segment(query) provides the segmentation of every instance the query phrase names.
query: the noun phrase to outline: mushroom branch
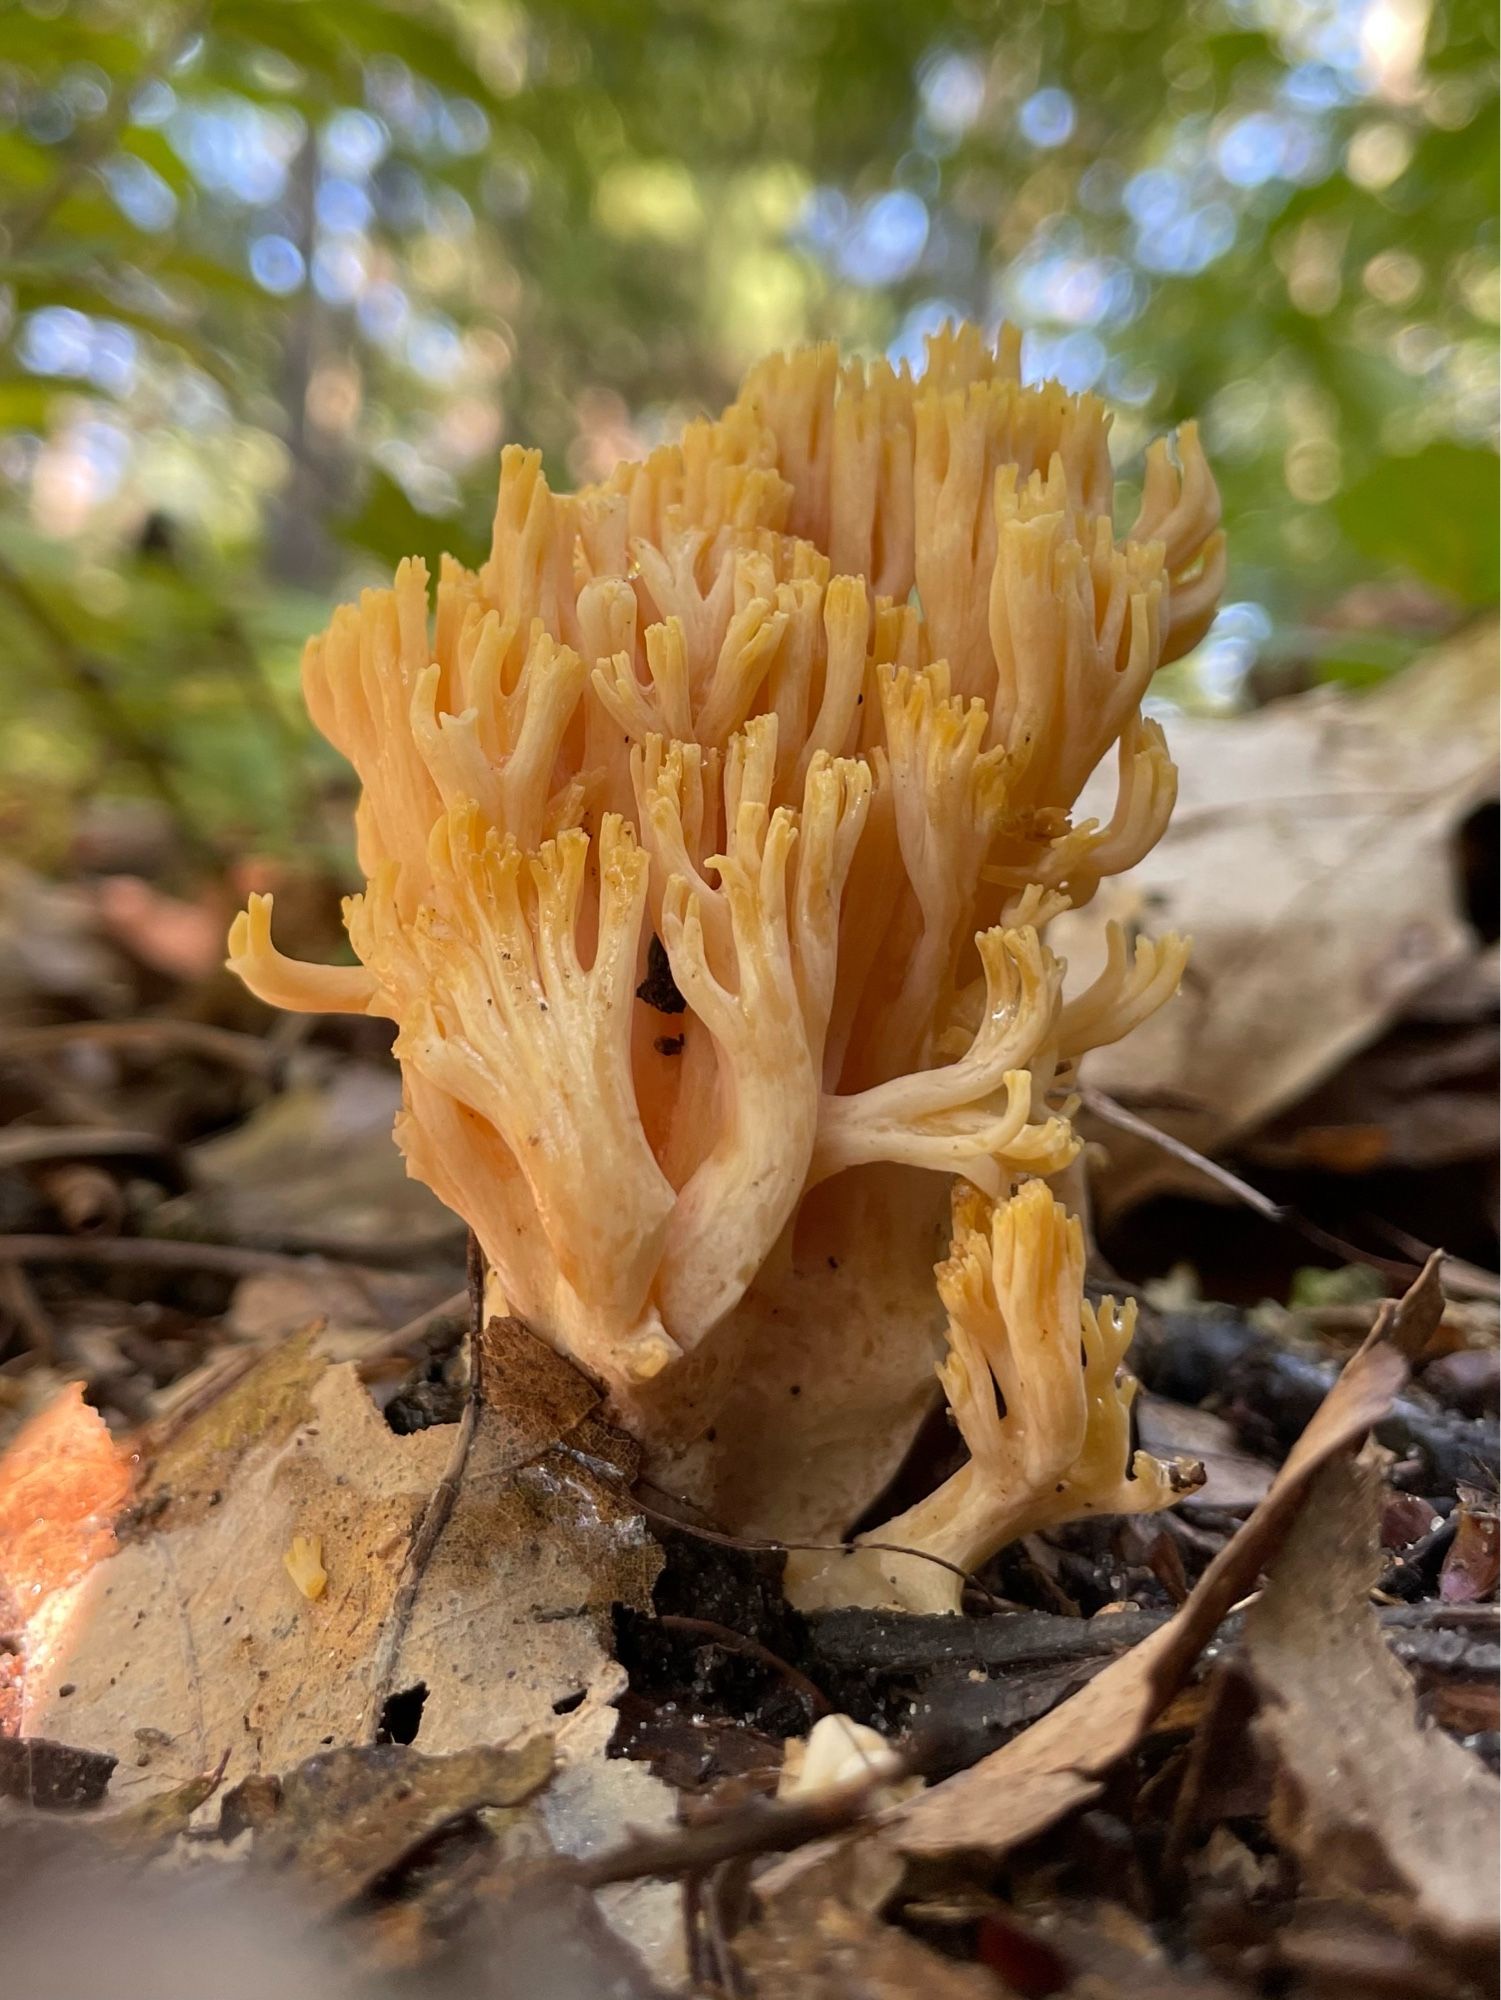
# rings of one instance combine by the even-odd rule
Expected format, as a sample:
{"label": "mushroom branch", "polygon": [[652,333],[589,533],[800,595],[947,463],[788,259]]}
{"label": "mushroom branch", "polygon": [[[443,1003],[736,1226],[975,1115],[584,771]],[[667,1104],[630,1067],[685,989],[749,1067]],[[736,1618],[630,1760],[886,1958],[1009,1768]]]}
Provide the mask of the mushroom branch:
{"label": "mushroom branch", "polygon": [[[309,712],[357,775],[356,848],[366,888],[344,910],[356,966],[301,966],[275,948],[270,898],[255,897],[230,932],[230,966],[271,1005],[389,1018],[405,1087],[396,1133],[410,1168],[473,1226],[504,1302],[600,1383],[658,1480],[738,1528],[812,1538],[842,1532],[894,1470],[921,1416],[945,1337],[945,1387],[998,1380],[1028,1321],[1022,1281],[1068,1265],[1066,1228],[1051,1266],[1040,1252],[1047,1181],[1071,1161],[1074,1066],[1169,999],[1185,966],[1181,940],[1111,936],[1104,971],[1080,992],[1045,940],[1049,922],[1145,855],[1168,823],[1177,782],[1161,729],[1141,712],[1153,671],[1205,629],[1224,571],[1217,492],[1192,426],[1149,450],[1135,528],[1116,540],[1108,413],[1098,399],[1020,380],[1017,337],[954,327],[933,337],[924,369],[843,360],[827,346],[762,362],[728,410],[578,494],[553,493],[534,451],[504,450],[490,555],[478,569],[402,563],[389,590],[367,591],[305,649]],[[1017,1486],[1031,1460],[974,1444],[968,1499],[943,1503],[976,1548],[1036,1511]],[[978,1265],[982,1199],[992,1248],[1026,1237],[984,1341],[953,1303],[954,1270]],[[1072,1344],[1073,1389],[1094,1408],[1121,1344],[1115,1320]],[[1068,1372],[1017,1365],[1004,1424],[1025,1426],[1034,1383],[1061,1407]],[[1071,817],[1089,772],[1114,756],[1117,802],[1104,824]],[[1115,1484],[1069,1474],[1067,1509],[1141,1501],[1121,1462]],[[940,1299],[932,1281],[953,1181],[960,1220]],[[960,1424],[994,1433],[971,1385]]]}
{"label": "mushroom branch", "polygon": [[931,1495],[862,1538],[846,1553],[789,1556],[788,1592],[803,1609],[882,1604],[914,1612],[958,1610],[962,1580],[1013,1539],[1051,1525],[1095,1513],[1120,1514],[1159,1510],[1202,1483],[1202,1468],[1182,1459],[1167,1464],[1130,1447],[1130,1406],[1137,1385],[1119,1371],[1134,1328],[1135,1303],[1085,1302],[1083,1229],[1037,1179],[996,1203],[970,1189],[956,1197],[953,1252],[936,1276],[948,1317],[948,1355],[938,1370],[952,1414],[970,1452],[969,1460]]}

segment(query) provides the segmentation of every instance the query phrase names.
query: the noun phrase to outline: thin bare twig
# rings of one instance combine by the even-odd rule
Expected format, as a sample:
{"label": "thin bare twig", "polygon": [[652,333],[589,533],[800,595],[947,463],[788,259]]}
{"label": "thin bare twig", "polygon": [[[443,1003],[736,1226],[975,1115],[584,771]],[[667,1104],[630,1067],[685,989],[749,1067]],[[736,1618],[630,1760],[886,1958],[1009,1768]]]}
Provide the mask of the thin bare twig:
{"label": "thin bare twig", "polygon": [[370,1693],[362,1719],[360,1734],[365,1741],[375,1741],[385,1705],[390,1695],[401,1648],[420,1586],[439,1540],[452,1515],[475,1432],[479,1406],[476,1394],[469,1394],[441,1477],[430,1497],[408,1548],[392,1609],[383,1628],[373,1664]]}
{"label": "thin bare twig", "polygon": [[648,1878],[673,1879],[702,1874],[726,1860],[791,1850],[840,1831],[868,1816],[879,1790],[920,1768],[916,1760],[897,1755],[897,1762],[803,1798],[752,1802],[718,1819],[658,1834],[638,1832],[617,1847],[562,1865],[559,1872],[590,1889],[617,1882]]}
{"label": "thin bare twig", "polygon": [[1289,1228],[1316,1246],[1350,1261],[1370,1265],[1390,1279],[1409,1285],[1420,1267],[1412,1262],[1392,1260],[1341,1239],[1286,1205],[1280,1204],[1214,1160],[1208,1158],[1182,1140],[1144,1120],[1108,1094],[1086,1085],[1078,1090],[1081,1103],[1103,1121],[1143,1139],[1181,1161],[1274,1224]]}
{"label": "thin bare twig", "polygon": [[50,1161],[128,1156],[133,1157],[158,1155],[175,1150],[155,1133],[107,1128],[62,1126],[42,1127],[13,1126],[0,1134],[0,1170]]}
{"label": "thin bare twig", "polygon": [[815,1718],[831,1713],[831,1704],[818,1686],[807,1675],[757,1640],[711,1620],[674,1614],[659,1614],[653,1622],[660,1628],[701,1639],[754,1660],[781,1676],[808,1702]]}
{"label": "thin bare twig", "polygon": [[360,1731],[367,1741],[375,1741],[421,1581],[455,1507],[478,1423],[481,1401],[477,1347],[483,1321],[484,1260],[473,1230],[468,1235],[468,1284],[463,1296],[469,1307],[468,1337],[471,1343],[468,1394],[444,1470],[428,1501],[408,1549],[390,1613],[382,1631],[373,1666],[371,1688]]}
{"label": "thin bare twig", "polygon": [[367,1379],[387,1360],[426,1348],[430,1354],[451,1333],[461,1334],[470,1323],[470,1296],[467,1289],[451,1295],[394,1330],[375,1335],[358,1359],[358,1371]]}
{"label": "thin bare twig", "polygon": [[260,1075],[278,1066],[281,1054],[264,1038],[199,1022],[166,1018],[145,1018],[127,1021],[84,1021],[55,1023],[19,1029],[0,1036],[0,1061],[45,1056],[85,1043],[113,1050],[155,1049],[197,1055]]}
{"label": "thin bare twig", "polygon": [[35,1234],[0,1235],[0,1263],[25,1264],[89,1263],[106,1267],[205,1272],[232,1277],[301,1272],[332,1260],[347,1263],[351,1269],[383,1268],[372,1261],[362,1266],[359,1258],[332,1258],[325,1251],[300,1255],[219,1243],[199,1243],[176,1239],[143,1237],[86,1239]]}
{"label": "thin bare twig", "polygon": [[687,1503],[649,1481],[641,1481],[632,1496],[634,1504],[647,1520],[683,1532],[708,1543],[741,1552],[785,1554],[793,1551],[850,1555],[865,1550],[902,1555],[934,1564],[954,1575],[995,1610],[1009,1609],[1005,1602],[986,1589],[971,1572],[928,1551],[904,1545],[872,1540],[823,1542],[789,1541],[731,1535],[724,1531],[707,1528],[691,1520],[653,1508],[640,1498],[639,1485],[646,1485],[680,1507]]}
{"label": "thin bare twig", "polygon": [[[1443,1270],[1445,1293],[1453,1298],[1488,1302],[1501,1300],[1501,1275],[1445,1252]],[[1399,1249],[1424,1264],[1433,1253],[1434,1247],[1385,1218],[1367,1213],[1364,1219],[1374,1229],[1388,1238]]]}

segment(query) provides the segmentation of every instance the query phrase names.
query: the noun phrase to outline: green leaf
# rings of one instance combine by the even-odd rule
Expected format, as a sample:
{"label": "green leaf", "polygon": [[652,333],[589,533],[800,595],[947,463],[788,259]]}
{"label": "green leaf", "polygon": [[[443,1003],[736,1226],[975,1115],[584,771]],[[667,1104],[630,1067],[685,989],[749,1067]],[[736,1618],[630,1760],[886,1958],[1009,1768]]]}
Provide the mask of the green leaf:
{"label": "green leaf", "polygon": [[1386,459],[1338,496],[1334,507],[1344,533],[1359,552],[1397,571],[1407,570],[1469,607],[1493,604],[1498,597],[1498,535],[1501,531],[1496,453],[1484,448],[1440,440],[1409,457]]}

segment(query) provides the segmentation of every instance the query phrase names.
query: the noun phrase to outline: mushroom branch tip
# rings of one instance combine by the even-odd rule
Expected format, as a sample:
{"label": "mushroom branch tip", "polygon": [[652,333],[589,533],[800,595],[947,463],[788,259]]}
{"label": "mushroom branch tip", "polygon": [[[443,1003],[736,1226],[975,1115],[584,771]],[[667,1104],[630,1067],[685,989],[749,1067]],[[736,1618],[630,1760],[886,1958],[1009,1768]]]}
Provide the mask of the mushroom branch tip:
{"label": "mushroom branch tip", "polygon": [[[842,359],[831,345],[764,360],[723,414],[575,494],[552,491],[537,451],[505,448],[489,555],[478,568],[407,561],[305,647],[302,682],[312,719],[354,769],[361,891],[344,905],[355,965],[304,966],[273,944],[271,898],[254,896],[229,933],[229,967],[272,1006],[389,1018],[404,1086],[396,1133],[410,1168],[473,1226],[506,1304],[602,1385],[612,1413],[653,1453],[694,1453],[700,1494],[724,1489],[713,1467],[772,1431],[851,1462],[916,1421],[945,1311],[948,1355],[940,1374],[972,1459],[913,1526],[976,1562],[1019,1523],[1090,1509],[1159,1505],[1170,1491],[1149,1461],[1130,1471],[1117,1369],[1130,1315],[1082,1311],[1077,1233],[1044,1186],[1079,1152],[1071,1121],[1076,1065],[1171,999],[1186,963],[1183,941],[1109,934],[1104,970],[1078,991],[1045,940],[1052,919],[1140,860],[1167,828],[1177,782],[1161,727],[1141,712],[1153,671],[1207,629],[1225,570],[1218,494],[1194,426],[1149,448],[1135,525],[1119,539],[1105,405],[1020,377],[1018,337],[955,326],[930,338],[925,368]],[[852,1221],[878,1185],[894,1216],[911,1209],[911,1269],[932,1268],[935,1174],[959,1184],[954,1241],[927,1327],[903,1317]],[[1113,754],[1117,803],[1106,822],[1073,818],[1085,779]],[[834,1268],[860,1311],[821,1311],[818,1274]],[[868,1550],[838,1573],[895,1589]],[[1059,1496],[1041,1516],[1043,1461]]]}

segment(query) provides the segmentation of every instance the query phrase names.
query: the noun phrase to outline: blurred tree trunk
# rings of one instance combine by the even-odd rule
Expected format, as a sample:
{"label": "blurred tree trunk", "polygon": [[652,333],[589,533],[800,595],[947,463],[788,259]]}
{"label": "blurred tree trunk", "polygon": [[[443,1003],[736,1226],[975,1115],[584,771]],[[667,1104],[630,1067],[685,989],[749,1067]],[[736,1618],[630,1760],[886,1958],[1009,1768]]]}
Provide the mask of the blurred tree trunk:
{"label": "blurred tree trunk", "polygon": [[283,436],[291,462],[286,484],[270,508],[266,568],[275,582],[316,590],[326,587],[337,572],[340,554],[328,524],[344,485],[346,465],[309,413],[309,392],[332,335],[327,313],[311,282],[317,233],[316,200],[319,172],[317,141],[311,126],[293,163],[288,188],[288,204],[306,275],[290,324],[280,368],[279,398],[283,414]]}

